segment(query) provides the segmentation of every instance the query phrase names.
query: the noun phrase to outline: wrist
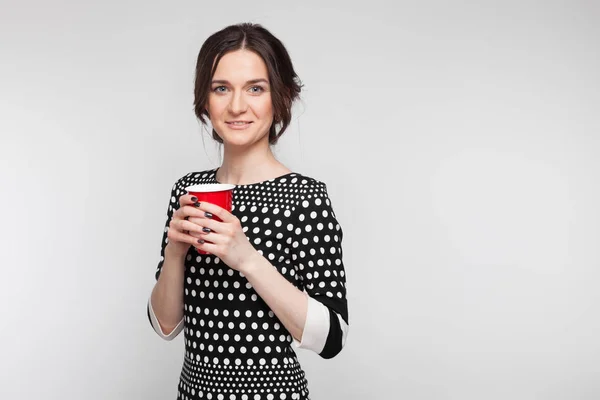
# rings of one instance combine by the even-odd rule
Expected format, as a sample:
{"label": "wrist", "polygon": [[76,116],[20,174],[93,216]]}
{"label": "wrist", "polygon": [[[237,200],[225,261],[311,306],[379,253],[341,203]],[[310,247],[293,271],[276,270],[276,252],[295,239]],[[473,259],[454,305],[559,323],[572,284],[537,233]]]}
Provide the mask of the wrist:
{"label": "wrist", "polygon": [[247,257],[243,259],[239,266],[239,271],[243,273],[247,277],[253,274],[257,269],[261,267],[263,260],[266,260],[256,250]]}
{"label": "wrist", "polygon": [[188,248],[184,251],[183,251],[171,245],[171,243],[168,243],[165,248],[164,253],[165,263],[167,259],[179,262],[180,261],[184,261],[187,253]]}

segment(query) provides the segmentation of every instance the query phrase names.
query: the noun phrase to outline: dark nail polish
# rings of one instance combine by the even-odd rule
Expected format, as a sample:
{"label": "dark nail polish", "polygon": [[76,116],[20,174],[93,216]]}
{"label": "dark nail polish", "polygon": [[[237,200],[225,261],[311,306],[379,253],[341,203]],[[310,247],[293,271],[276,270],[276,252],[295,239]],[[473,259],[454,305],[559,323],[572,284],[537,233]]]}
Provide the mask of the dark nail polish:
{"label": "dark nail polish", "polygon": [[197,202],[193,204],[195,207],[200,207],[201,203]]}
{"label": "dark nail polish", "polygon": [[209,212],[205,212],[205,216],[208,218],[212,218],[213,216],[213,214]]}
{"label": "dark nail polish", "polygon": [[204,244],[206,242],[202,239],[198,239],[198,243],[200,244]]}
{"label": "dark nail polish", "polygon": [[191,198],[191,201],[195,203],[198,202],[197,196],[196,198],[195,196]]}
{"label": "dark nail polish", "polygon": [[210,233],[211,231],[211,229],[206,227],[205,226],[202,230],[207,233]]}

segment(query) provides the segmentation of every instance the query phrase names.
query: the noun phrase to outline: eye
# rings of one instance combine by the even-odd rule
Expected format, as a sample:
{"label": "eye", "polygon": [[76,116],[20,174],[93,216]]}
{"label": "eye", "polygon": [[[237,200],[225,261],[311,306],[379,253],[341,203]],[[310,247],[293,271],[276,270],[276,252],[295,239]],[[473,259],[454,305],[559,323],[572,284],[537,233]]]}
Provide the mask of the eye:
{"label": "eye", "polygon": [[217,86],[217,87],[212,88],[213,92],[219,93],[223,93],[228,89],[224,86]]}
{"label": "eye", "polygon": [[252,86],[250,89],[251,93],[257,94],[258,93],[264,92],[266,90],[261,86]]}

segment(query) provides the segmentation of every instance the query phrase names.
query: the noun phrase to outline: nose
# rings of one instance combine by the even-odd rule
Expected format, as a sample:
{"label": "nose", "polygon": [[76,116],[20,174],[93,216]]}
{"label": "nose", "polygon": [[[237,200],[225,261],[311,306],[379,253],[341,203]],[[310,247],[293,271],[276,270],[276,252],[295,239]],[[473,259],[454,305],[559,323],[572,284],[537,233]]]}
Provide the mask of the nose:
{"label": "nose", "polygon": [[233,114],[240,114],[246,111],[247,105],[244,98],[243,93],[237,92],[238,93],[234,93],[232,97],[229,105],[230,111]]}

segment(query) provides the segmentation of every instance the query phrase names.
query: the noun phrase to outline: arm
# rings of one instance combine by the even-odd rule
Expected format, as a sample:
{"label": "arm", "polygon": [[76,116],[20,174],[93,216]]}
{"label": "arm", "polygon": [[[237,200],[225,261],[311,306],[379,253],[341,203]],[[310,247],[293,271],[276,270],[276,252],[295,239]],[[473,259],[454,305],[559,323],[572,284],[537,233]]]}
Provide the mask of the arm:
{"label": "arm", "polygon": [[344,267],[342,246],[343,232],[335,214],[324,183],[314,180],[307,190],[313,194],[297,205],[294,220],[297,245],[293,259],[298,269],[299,276],[309,299],[307,318],[301,343],[296,343],[297,347],[311,349],[325,359],[334,357],[344,348],[349,328],[348,309],[346,295],[346,276]]}
{"label": "arm", "polygon": [[292,225],[292,248],[296,249],[291,256],[305,292],[298,289],[278,272],[269,261],[257,253],[241,265],[241,270],[257,292],[277,316],[294,338],[296,347],[312,350],[324,358],[334,358],[344,347],[349,328],[346,294],[346,281],[342,253],[342,243],[343,233],[332,208],[325,184],[314,180],[308,192],[313,194],[297,204],[295,212],[290,221]]}
{"label": "arm", "polygon": [[170,224],[173,219],[175,211],[179,209],[179,203],[177,199],[180,193],[175,182],[171,192],[169,205],[167,211],[167,217],[161,244],[160,259],[155,274],[156,282],[147,303],[147,314],[152,327],[159,336],[166,340],[171,340],[179,334],[183,328],[183,289],[185,250],[181,244],[175,243],[175,247],[169,243],[169,236]]}
{"label": "arm", "polygon": [[152,325],[155,330],[163,339],[170,340],[177,336],[183,328],[183,294],[184,264],[185,256],[180,254],[174,254],[169,251],[169,245],[165,250],[165,258],[157,281],[152,291],[150,299],[148,303],[148,314]]}
{"label": "arm", "polygon": [[240,270],[253,287],[256,292],[265,302],[285,327],[290,333],[294,339],[299,340],[302,338],[307,315],[308,303],[308,299],[305,293],[301,291],[281,275],[268,260],[257,252],[240,266]]}
{"label": "arm", "polygon": [[331,310],[319,301],[297,288],[281,275],[268,260],[256,253],[256,256],[249,259],[240,270],[252,285],[257,294],[264,300],[292,336],[296,347],[312,350],[325,358],[331,358],[338,354],[344,345],[348,329],[348,325],[339,314]]}

